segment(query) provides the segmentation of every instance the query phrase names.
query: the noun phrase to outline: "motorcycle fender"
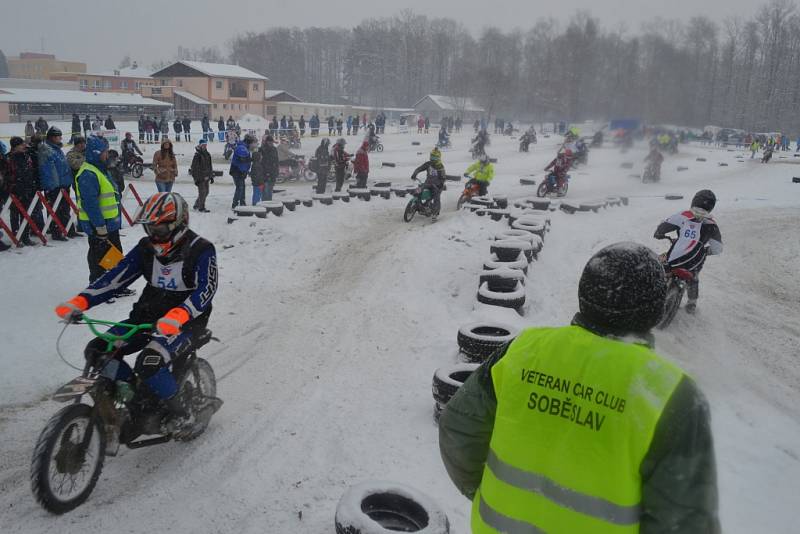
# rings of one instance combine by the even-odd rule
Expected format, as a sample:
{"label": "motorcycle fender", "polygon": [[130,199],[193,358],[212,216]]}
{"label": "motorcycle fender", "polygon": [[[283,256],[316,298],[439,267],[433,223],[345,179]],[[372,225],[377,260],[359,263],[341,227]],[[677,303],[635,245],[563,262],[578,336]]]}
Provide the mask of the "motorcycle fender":
{"label": "motorcycle fender", "polygon": [[97,383],[97,379],[79,376],[63,386],[55,392],[52,398],[54,401],[63,402],[67,402],[73,399],[78,398],[88,393]]}

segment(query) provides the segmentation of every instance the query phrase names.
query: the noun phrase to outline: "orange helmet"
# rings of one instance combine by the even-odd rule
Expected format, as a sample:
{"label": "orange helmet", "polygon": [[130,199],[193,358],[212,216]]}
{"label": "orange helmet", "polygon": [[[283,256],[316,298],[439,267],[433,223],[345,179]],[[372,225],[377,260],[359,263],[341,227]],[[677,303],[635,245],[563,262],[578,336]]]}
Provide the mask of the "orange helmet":
{"label": "orange helmet", "polygon": [[147,199],[136,218],[135,223],[142,224],[149,239],[158,256],[166,256],[182,238],[188,229],[189,215],[188,205],[181,195],[171,192],[161,192],[153,195]]}

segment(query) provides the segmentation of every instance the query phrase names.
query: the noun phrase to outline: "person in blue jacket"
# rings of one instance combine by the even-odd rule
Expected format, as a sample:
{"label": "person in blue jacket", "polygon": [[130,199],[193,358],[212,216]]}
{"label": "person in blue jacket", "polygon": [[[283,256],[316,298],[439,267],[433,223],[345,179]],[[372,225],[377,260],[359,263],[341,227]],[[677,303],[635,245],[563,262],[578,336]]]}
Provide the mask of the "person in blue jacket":
{"label": "person in blue jacket", "polygon": [[[62,149],[62,131],[55,127],[50,127],[47,132],[45,141],[38,146],[38,164],[41,188],[46,194],[49,203],[54,206],[61,189],[69,190],[73,179],[72,172],[67,162],[66,157]],[[56,212],[58,217],[65,225],[68,221],[70,215],[68,202],[63,198]],[[67,237],[63,235],[55,223],[51,222],[49,232],[53,240],[60,241],[66,241]]]}
{"label": "person in blue jacket", "polygon": [[252,145],[254,149],[257,140],[252,135],[247,134],[244,139],[236,144],[232,158],[229,173],[233,178],[235,186],[235,190],[232,205],[232,210],[239,206],[245,206],[245,181],[251,166],[252,160],[250,151]]}
{"label": "person in blue jacket", "polygon": [[99,264],[112,244],[122,252],[119,231],[121,227],[120,195],[113,181],[107,171],[108,143],[104,138],[91,135],[87,141],[85,161],[76,174],[76,194],[79,211],[79,223],[81,230],[87,234],[89,247],[87,258],[89,269],[89,279],[92,283],[107,271]]}

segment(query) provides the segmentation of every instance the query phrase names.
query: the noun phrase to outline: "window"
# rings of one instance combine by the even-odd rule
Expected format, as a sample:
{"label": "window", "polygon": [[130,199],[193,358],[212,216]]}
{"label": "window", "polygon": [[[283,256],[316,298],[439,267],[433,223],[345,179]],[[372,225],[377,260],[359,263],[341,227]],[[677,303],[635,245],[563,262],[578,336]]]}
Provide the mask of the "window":
{"label": "window", "polygon": [[247,87],[246,82],[230,80],[228,86],[229,84],[229,97],[236,98],[247,98]]}
{"label": "window", "polygon": [[84,79],[81,79],[80,82],[80,89],[84,90],[87,89],[88,89],[88,80]]}
{"label": "window", "polygon": [[151,94],[154,95],[161,95],[162,93],[162,89],[159,87],[155,87],[151,90]]}
{"label": "window", "polygon": [[223,81],[221,80],[216,80],[215,82],[215,86],[217,90],[222,90],[223,88]]}
{"label": "window", "polygon": [[93,88],[96,89],[100,89],[101,87],[101,81],[96,79],[93,82]]}
{"label": "window", "polygon": [[223,109],[227,109],[227,104],[223,104]]}
{"label": "window", "polygon": [[105,80],[103,83],[104,90],[105,89],[112,89],[112,82],[109,80]]}
{"label": "window", "polygon": [[138,90],[140,90],[142,86],[142,82],[136,81],[135,84],[135,88]]}
{"label": "window", "polygon": [[120,88],[125,90],[128,89],[128,82],[126,81],[121,81],[120,86]]}
{"label": "window", "polygon": [[259,90],[259,84],[257,83],[253,83],[253,91],[257,93]]}

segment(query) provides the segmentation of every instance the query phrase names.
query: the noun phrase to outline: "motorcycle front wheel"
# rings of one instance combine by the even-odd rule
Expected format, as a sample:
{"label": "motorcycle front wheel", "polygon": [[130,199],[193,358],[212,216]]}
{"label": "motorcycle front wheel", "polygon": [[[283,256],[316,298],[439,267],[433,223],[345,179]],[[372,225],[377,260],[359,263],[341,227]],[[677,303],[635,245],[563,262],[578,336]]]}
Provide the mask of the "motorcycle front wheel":
{"label": "motorcycle front wheel", "polygon": [[[96,485],[104,463],[106,443],[105,431],[99,420],[93,419],[91,406],[83,404],[71,404],[58,412],[50,419],[39,437],[34,450],[31,467],[31,486],[35,499],[48,511],[55,514],[61,514],[71,511],[86,501]],[[91,432],[88,443],[84,443],[87,430]]]}
{"label": "motorcycle front wheel", "polygon": [[546,177],[540,184],[538,188],[537,189],[537,197],[538,197],[542,198],[546,196],[548,192],[548,188],[547,179]]}
{"label": "motorcycle front wheel", "polygon": [[417,200],[414,198],[412,198],[407,205],[404,212],[403,218],[406,223],[411,222],[418,210]]}
{"label": "motorcycle front wheel", "polygon": [[137,163],[132,166],[131,172],[133,177],[136,178],[140,178],[143,174],[143,166],[144,165]]}

